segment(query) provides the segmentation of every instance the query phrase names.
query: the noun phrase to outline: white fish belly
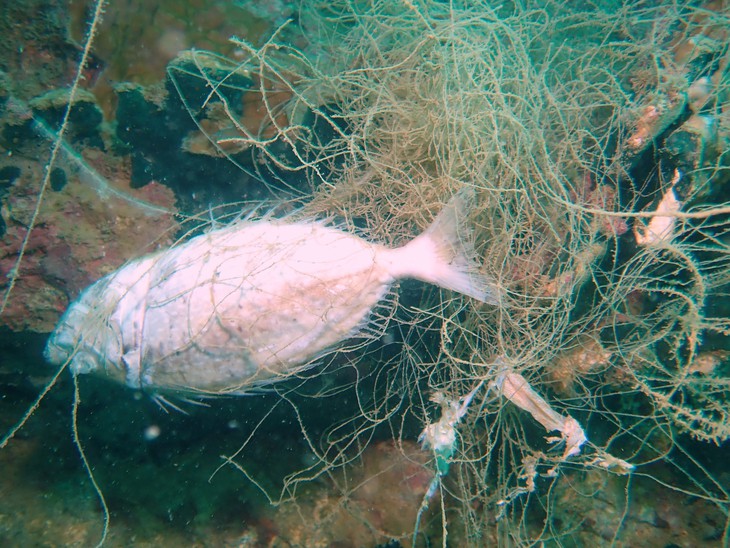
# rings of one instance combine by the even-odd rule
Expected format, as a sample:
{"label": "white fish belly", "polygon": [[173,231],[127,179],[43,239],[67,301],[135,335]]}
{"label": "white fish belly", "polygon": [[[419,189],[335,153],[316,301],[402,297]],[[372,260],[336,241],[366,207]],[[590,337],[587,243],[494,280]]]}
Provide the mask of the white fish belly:
{"label": "white fish belly", "polygon": [[256,383],[283,377],[320,356],[342,340],[355,334],[394,281],[387,269],[378,263],[378,254],[387,254],[387,250],[350,234],[315,223],[285,224],[259,222],[212,232],[161,255],[151,268],[149,289],[142,300],[134,292],[128,295],[135,303],[126,303],[123,296],[117,309],[138,311],[127,315],[120,326],[125,352],[123,359],[129,384],[171,390],[196,390],[212,392],[239,392]]}

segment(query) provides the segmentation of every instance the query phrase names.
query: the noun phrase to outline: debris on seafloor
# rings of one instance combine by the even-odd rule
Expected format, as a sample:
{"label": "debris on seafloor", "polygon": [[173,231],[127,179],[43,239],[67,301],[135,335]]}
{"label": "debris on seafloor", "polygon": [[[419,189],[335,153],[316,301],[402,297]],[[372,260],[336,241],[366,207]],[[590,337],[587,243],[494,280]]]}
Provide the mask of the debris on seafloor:
{"label": "debris on seafloor", "polygon": [[611,352],[605,349],[601,343],[599,337],[595,333],[582,335],[575,341],[575,346],[557,355],[546,369],[546,374],[550,388],[563,397],[576,397],[576,386],[580,379],[598,375],[610,368]]}
{"label": "debris on seafloor", "polygon": [[637,243],[643,246],[656,244],[660,242],[670,241],[674,236],[674,230],[676,218],[673,214],[680,211],[681,205],[676,196],[674,188],[681,179],[681,175],[678,169],[675,169],[674,178],[660,200],[648,225],[644,226],[637,223],[634,227],[634,235]]}
{"label": "debris on seafloor", "polygon": [[573,417],[561,415],[551,407],[547,401],[535,392],[526,379],[520,374],[504,366],[497,378],[492,385],[494,389],[513,404],[526,411],[549,432],[558,431],[561,437],[548,437],[547,441],[551,443],[564,443],[565,447],[562,460],[579,454],[583,445],[587,442],[587,438],[581,426]]}
{"label": "debris on seafloor", "polygon": [[686,104],[684,95],[674,93],[666,96],[660,96],[649,101],[652,103],[643,108],[635,123],[635,130],[627,140],[626,144],[629,151],[638,154],[642,152],[656,141],[659,136],[666,131],[682,112]]}

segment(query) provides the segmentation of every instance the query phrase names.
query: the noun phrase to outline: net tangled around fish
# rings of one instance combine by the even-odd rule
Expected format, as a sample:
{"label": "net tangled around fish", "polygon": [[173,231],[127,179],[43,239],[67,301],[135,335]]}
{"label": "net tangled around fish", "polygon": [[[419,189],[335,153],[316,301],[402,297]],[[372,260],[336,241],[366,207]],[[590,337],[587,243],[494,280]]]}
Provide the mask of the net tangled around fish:
{"label": "net tangled around fish", "polygon": [[[709,443],[721,443],[730,436],[726,340],[730,327],[725,304],[730,282],[727,191],[716,190],[727,183],[728,104],[727,50],[717,43],[727,13],[687,5],[681,8],[640,3],[622,7],[585,7],[552,1],[543,8],[519,4],[412,2],[334,2],[301,11],[302,36],[286,26],[260,49],[238,39],[245,60],[228,64],[230,73],[245,73],[257,83],[249,93],[257,93],[267,109],[258,128],[248,128],[208,68],[215,60],[200,51],[189,54],[199,77],[208,79],[207,113],[189,105],[204,128],[208,113],[223,110],[235,136],[209,137],[220,152],[248,150],[269,181],[295,172],[307,181],[307,213],[338,215],[382,241],[399,243],[423,228],[452,193],[465,186],[476,189],[479,204],[471,216],[484,269],[508,292],[503,306],[495,310],[433,292],[399,316],[403,342],[398,353],[387,356],[383,401],[337,429],[320,453],[325,463],[338,466],[351,443],[343,433],[365,441],[377,425],[390,422],[397,435],[406,436],[392,421],[403,413],[415,417],[429,432],[439,421],[439,401],[446,410],[471,394],[469,406],[443,427],[453,429],[442,446],[428,438],[442,476],[443,530],[477,542],[483,535],[523,542],[552,538],[559,509],[547,511],[577,467],[622,473],[656,460],[674,464],[698,496],[712,500],[726,517],[729,491],[708,471],[677,463],[676,455],[688,451],[682,432]],[[710,146],[723,151],[690,170],[665,148],[668,113],[709,70],[714,70],[709,98],[683,116],[709,116],[721,128]],[[503,390],[504,375],[525,384],[530,403],[555,416],[544,423],[547,430],[558,430],[557,443],[567,442],[569,426],[580,423],[589,441],[580,451],[549,447],[518,400],[519,389]],[[702,38],[717,41],[700,57],[679,53]],[[543,530],[527,523],[531,512],[548,512]],[[661,219],[670,219],[661,230],[651,231]],[[652,104],[660,116],[645,117]],[[668,205],[669,191],[682,194]]]}
{"label": "net tangled around fish", "polygon": [[[234,61],[203,51],[187,51],[168,71],[199,131],[185,140],[189,151],[228,157],[260,180],[273,195],[301,203],[293,218],[338,217],[347,230],[364,232],[370,240],[396,247],[421,234],[453,195],[469,186],[477,199],[463,226],[471,227],[482,272],[505,292],[497,308],[440,290],[409,287],[381,324],[387,344],[357,345],[335,354],[325,367],[297,383],[273,388],[293,410],[314,459],[286,478],[280,493],[268,493],[273,503],[296,498],[303,483],[326,474],[339,481],[372,441],[387,432],[410,460],[413,440],[420,439],[432,473],[413,527],[401,540],[461,545],[557,543],[569,533],[581,542],[627,535],[628,496],[606,507],[601,532],[581,530],[581,508],[596,503],[592,494],[603,487],[629,494],[639,480],[708,503],[716,514],[718,535],[726,542],[730,533],[730,493],[718,474],[699,457],[701,444],[721,444],[730,438],[729,376],[730,204],[727,159],[730,144],[727,12],[722,3],[588,5],[572,2],[508,3],[389,0],[311,2],[260,47],[235,38],[240,54]],[[313,438],[300,408],[346,394],[356,402],[353,416],[337,416],[322,438]],[[256,482],[245,466],[254,435],[225,462]],[[194,95],[181,83],[191,78],[201,83]]]}

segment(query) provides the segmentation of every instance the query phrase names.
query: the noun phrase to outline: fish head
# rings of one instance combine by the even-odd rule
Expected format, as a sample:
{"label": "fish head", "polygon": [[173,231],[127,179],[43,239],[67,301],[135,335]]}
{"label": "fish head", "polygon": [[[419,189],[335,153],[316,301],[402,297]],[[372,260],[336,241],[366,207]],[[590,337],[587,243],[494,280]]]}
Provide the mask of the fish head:
{"label": "fish head", "polygon": [[119,363],[121,339],[119,332],[109,314],[105,312],[104,302],[98,300],[100,293],[96,286],[91,286],[76,301],[71,304],[51,335],[44,351],[44,356],[49,363],[56,365],[67,364],[71,372],[75,375],[107,370],[110,364]]}

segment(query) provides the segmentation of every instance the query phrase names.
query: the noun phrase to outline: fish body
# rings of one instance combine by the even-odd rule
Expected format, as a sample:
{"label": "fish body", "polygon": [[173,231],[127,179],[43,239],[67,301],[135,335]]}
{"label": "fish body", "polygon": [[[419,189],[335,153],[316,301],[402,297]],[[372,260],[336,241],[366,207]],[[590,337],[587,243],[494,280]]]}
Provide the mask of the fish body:
{"label": "fish body", "polygon": [[177,247],[131,262],[89,287],[69,308],[49,340],[45,355],[51,363],[61,364],[68,360],[73,373],[101,372],[134,388],[163,392],[244,393],[253,387],[283,378],[309,365],[367,326],[373,309],[383,300],[397,279],[415,278],[462,292],[485,302],[496,302],[496,291],[488,279],[479,274],[457,224],[467,201],[458,194],[425,232],[401,248],[392,249],[317,221],[288,223],[282,220],[244,221],[200,235]]}

